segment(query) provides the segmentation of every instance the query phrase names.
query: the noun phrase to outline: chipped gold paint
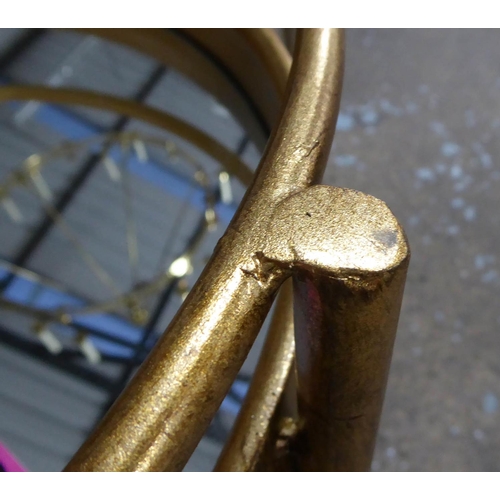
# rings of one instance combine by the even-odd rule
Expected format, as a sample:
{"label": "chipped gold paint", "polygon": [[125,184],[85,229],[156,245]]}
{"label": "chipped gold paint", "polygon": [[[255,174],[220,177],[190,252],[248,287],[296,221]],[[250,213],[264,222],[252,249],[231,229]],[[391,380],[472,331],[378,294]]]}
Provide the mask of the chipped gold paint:
{"label": "chipped gold paint", "polygon": [[[359,470],[368,468],[381,408],[409,253],[404,233],[386,206],[377,199],[351,190],[315,185],[320,181],[331,146],[339,106],[343,67],[343,34],[340,30],[308,29],[299,34],[286,104],[268,145],[254,181],[238,211],[193,290],[146,361],[105,418],[67,466],[67,471],[142,471],[181,470],[204,433],[239,370],[283,282],[293,276],[296,305],[297,382],[300,421],[287,421],[278,436],[277,448],[292,450],[299,458],[293,466],[299,470]],[[267,351],[258,366],[256,382],[266,381],[260,390],[253,384],[236,431],[219,463],[219,470],[254,470],[266,449],[274,450],[270,428],[280,396],[272,391],[282,392],[292,363],[290,329],[273,328],[283,344],[274,357]],[[274,337],[266,345],[273,346]]]}

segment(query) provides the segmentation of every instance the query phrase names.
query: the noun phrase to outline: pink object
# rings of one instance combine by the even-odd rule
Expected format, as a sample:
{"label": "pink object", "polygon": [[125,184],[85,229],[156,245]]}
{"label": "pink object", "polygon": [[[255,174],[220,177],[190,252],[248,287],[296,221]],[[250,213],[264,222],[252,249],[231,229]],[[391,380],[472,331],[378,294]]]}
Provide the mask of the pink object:
{"label": "pink object", "polygon": [[5,446],[0,443],[0,472],[22,472],[26,471],[25,469],[12,454]]}

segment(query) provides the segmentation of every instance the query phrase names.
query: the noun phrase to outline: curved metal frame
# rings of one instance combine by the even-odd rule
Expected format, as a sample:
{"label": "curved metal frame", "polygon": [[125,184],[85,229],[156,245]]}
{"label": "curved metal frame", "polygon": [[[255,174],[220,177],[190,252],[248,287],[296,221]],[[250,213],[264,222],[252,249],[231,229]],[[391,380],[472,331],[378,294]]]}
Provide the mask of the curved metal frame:
{"label": "curved metal frame", "polygon": [[[268,30],[90,30],[95,34],[127,44],[179,68],[220,97],[248,126],[257,142],[262,136],[258,126],[274,127],[255,178],[235,216],[201,276],[167,330],[122,395],[67,466],[68,471],[181,470],[204,433],[241,366],[282,284],[289,279],[293,280],[298,418],[280,420],[293,359],[292,319],[285,292],[250,391],[233,435],[222,455],[216,470],[367,470],[370,465],[383,398],[409,258],[406,236],[386,205],[372,197],[350,190],[316,185],[321,179],[331,146],[339,106],[343,67],[343,32],[338,30],[310,29],[299,31],[289,85],[283,84],[289,63],[285,49]],[[98,105],[129,114],[139,112],[160,126],[173,124],[153,110],[144,114],[130,103],[107,97]],[[86,91],[79,96],[95,103],[101,102]],[[257,119],[250,119],[256,109]]]}
{"label": "curved metal frame", "polygon": [[[206,429],[243,362],[282,282],[293,275],[296,301],[296,328],[299,419],[295,430],[289,433],[287,445],[301,453],[296,466],[302,470],[365,470],[371,459],[409,256],[405,235],[384,203],[355,191],[313,185],[320,181],[332,142],[339,102],[343,63],[343,34],[337,30],[304,30],[298,40],[287,100],[279,125],[275,128],[254,181],[236,215],[216,249],[207,267],[160,341],[106,417],[68,465],[67,470],[181,470]],[[243,461],[246,470],[254,468],[260,457],[252,463]],[[264,439],[268,429],[263,429],[258,440]]]}

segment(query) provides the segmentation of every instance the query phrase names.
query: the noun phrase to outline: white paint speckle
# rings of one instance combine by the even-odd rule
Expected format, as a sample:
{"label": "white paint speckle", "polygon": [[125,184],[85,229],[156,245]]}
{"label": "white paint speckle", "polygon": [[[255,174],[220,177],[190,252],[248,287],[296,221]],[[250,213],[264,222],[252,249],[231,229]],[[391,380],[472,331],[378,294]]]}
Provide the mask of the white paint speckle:
{"label": "white paint speckle", "polygon": [[444,138],[448,136],[448,134],[447,130],[445,126],[442,122],[434,121],[432,121],[429,125],[430,128],[433,133],[440,137]]}
{"label": "white paint speckle", "polygon": [[337,122],[336,129],[342,131],[350,131],[354,128],[355,124],[355,121],[353,116],[349,114],[340,111]]}
{"label": "white paint speckle", "polygon": [[484,168],[489,169],[493,166],[493,161],[491,155],[488,153],[482,153],[480,156],[480,160],[481,164]]}
{"label": "white paint speckle", "polygon": [[464,207],[465,205],[465,201],[462,199],[464,198],[456,197],[458,198],[453,198],[451,202],[450,201],[450,206],[454,209],[460,209]]}
{"label": "white paint speckle", "polygon": [[452,425],[451,427],[450,425],[449,431],[452,436],[458,436],[461,432],[461,430],[459,426],[457,425]]}
{"label": "white paint speckle", "polygon": [[493,165],[493,161],[491,155],[486,151],[484,146],[483,144],[479,142],[475,142],[472,146],[473,150],[475,151],[478,156],[481,166],[486,169],[491,169]]}
{"label": "white paint speckle", "polygon": [[427,167],[423,167],[416,170],[415,174],[418,179],[424,181],[430,182],[434,182],[436,178],[436,176],[435,172],[431,169]]}
{"label": "white paint speckle", "polygon": [[363,124],[367,126],[372,126],[377,124],[379,120],[379,115],[377,111],[372,107],[371,106],[367,106],[363,108],[362,107],[360,117]]}
{"label": "white paint speckle", "polygon": [[414,227],[420,223],[420,217],[416,215],[412,216],[408,219],[408,225],[412,227]]}
{"label": "white paint speckle", "polygon": [[483,411],[488,414],[492,414],[498,411],[499,407],[499,403],[498,399],[495,394],[491,393],[493,392],[489,392],[487,393],[486,393],[483,399]]}
{"label": "white paint speckle", "polygon": [[459,179],[463,174],[463,170],[461,166],[457,164],[454,164],[450,169],[450,177],[453,179]]}
{"label": "white paint speckle", "polygon": [[474,259],[474,264],[476,269],[480,270],[485,268],[488,262],[487,260],[487,256],[485,255],[477,254]]}
{"label": "white paint speckle", "polygon": [[446,228],[446,233],[449,235],[454,236],[459,234],[460,232],[460,227],[457,225],[451,225]]}
{"label": "white paint speckle", "polygon": [[465,220],[469,221],[470,222],[476,219],[476,208],[472,206],[469,206],[464,209],[463,213]]}
{"label": "white paint speckle", "polygon": [[334,162],[340,167],[344,168],[352,166],[356,164],[357,159],[355,156],[346,154],[347,155],[339,155],[335,157]]}
{"label": "white paint speckle", "polygon": [[487,272],[483,274],[481,278],[481,282],[486,284],[494,282],[498,280],[498,276],[499,276],[497,271],[493,269],[492,269]]}
{"label": "white paint speckle", "polygon": [[442,145],[441,149],[441,153],[446,157],[451,157],[457,155],[460,151],[461,148],[458,144],[450,142],[447,142]]}
{"label": "white paint speckle", "polygon": [[478,441],[483,441],[485,438],[485,433],[480,429],[475,429],[473,432],[474,439],[475,439]]}
{"label": "white paint speckle", "polygon": [[380,102],[380,108],[384,113],[395,116],[401,116],[402,112],[401,111],[397,106],[393,105],[390,101],[386,99],[382,99]]}
{"label": "white paint speckle", "polygon": [[387,458],[392,459],[394,459],[397,455],[397,450],[393,447],[388,447],[386,450],[386,454]]}

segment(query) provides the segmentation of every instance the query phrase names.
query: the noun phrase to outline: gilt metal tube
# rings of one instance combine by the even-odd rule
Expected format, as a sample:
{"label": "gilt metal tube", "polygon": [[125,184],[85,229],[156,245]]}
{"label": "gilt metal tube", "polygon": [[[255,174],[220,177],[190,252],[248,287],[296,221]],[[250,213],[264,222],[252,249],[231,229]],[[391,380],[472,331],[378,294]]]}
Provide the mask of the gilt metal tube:
{"label": "gilt metal tube", "polygon": [[276,415],[286,382],[291,373],[295,351],[292,304],[292,284],[291,280],[282,286],[276,305],[265,343],[247,395],[232,430],[230,438],[226,443],[216,464],[215,471],[222,472],[247,472],[257,470],[267,450],[273,446],[268,442],[276,437],[272,433],[272,422]]}
{"label": "gilt metal tube", "polygon": [[280,285],[291,273],[291,268],[285,262],[291,250],[284,236],[290,229],[276,223],[276,213],[288,198],[320,180],[329,154],[338,110],[343,68],[343,33],[337,30],[305,30],[299,41],[299,49],[292,68],[290,93],[279,125],[276,129],[257,172],[257,177],[202,275],[172,322],[137,374],[94,432],[69,463],[66,470],[73,471],[181,470],[204,433],[243,362],[259,330]]}
{"label": "gilt metal tube", "polygon": [[319,218],[322,229],[312,229],[316,236],[326,230],[330,233],[323,241],[325,250],[332,244],[331,257],[321,256],[320,245],[316,245],[316,250],[307,243],[310,255],[318,254],[315,261],[298,265],[294,277],[294,311],[299,416],[302,427],[296,444],[300,470],[311,471],[366,471],[370,469],[389,370],[409,258],[409,251],[404,233],[394,217],[384,203],[370,196],[350,190],[337,189],[333,228],[331,221],[323,221],[324,211],[308,209],[309,219]]}

